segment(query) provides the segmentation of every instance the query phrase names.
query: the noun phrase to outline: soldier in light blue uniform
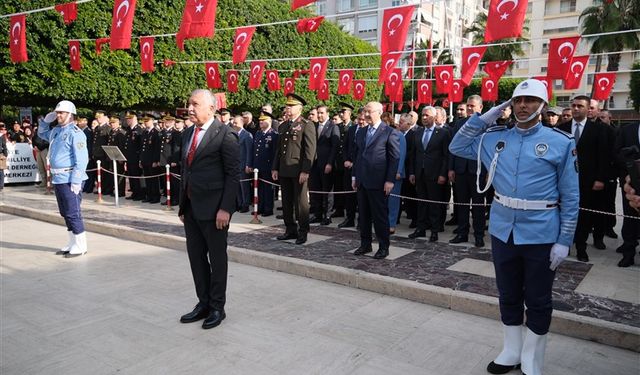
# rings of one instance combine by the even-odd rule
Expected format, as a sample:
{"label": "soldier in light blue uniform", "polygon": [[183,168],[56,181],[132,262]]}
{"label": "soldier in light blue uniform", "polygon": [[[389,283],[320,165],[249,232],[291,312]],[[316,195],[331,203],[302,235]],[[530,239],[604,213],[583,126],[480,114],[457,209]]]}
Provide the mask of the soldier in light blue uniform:
{"label": "soldier in light blue uniform", "polygon": [[[559,130],[544,127],[540,121],[540,111],[548,101],[546,87],[538,80],[530,79],[520,83],[515,89],[511,100],[490,110],[483,115],[475,114],[458,132],[449,146],[451,152],[460,157],[477,159],[479,168],[481,161],[489,172],[487,184],[482,190],[478,180],[477,187],[480,193],[493,183],[495,190],[495,198],[492,204],[489,231],[492,237],[492,251],[499,297],[501,317],[504,325],[504,348],[496,359],[488,365],[487,371],[494,374],[503,374],[520,367],[526,375],[538,375],[542,373],[544,355],[552,311],[552,286],[556,268],[566,257],[573,240],[579,207],[579,193],[575,142],[572,136]],[[501,114],[501,110],[511,104],[518,124],[511,129],[501,126],[490,127]],[[526,305],[526,333],[523,338],[522,327]]]}
{"label": "soldier in light blue uniform", "polygon": [[75,125],[76,108],[72,102],[64,100],[59,102],[54,111],[59,125],[51,129],[50,125],[53,120],[53,112],[46,117],[52,120],[39,125],[38,135],[42,138],[50,141],[49,153],[52,181],[60,213],[64,219],[67,227],[69,238],[68,244],[56,253],[61,254],[68,258],[79,256],[87,252],[86,235],[81,213],[81,194],[83,182],[87,179],[86,169],[88,161],[87,140],[84,132]]}

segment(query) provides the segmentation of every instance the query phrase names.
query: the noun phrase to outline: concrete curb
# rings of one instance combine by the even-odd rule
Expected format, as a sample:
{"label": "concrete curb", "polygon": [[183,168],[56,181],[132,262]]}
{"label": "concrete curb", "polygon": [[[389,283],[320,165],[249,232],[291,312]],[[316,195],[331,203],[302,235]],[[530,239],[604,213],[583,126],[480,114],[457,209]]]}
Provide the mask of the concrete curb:
{"label": "concrete curb", "polygon": [[[499,312],[497,298],[449,289],[336,266],[229,246],[228,251],[230,261],[334,283],[446,308],[456,311],[499,320]],[[623,325],[565,312],[554,311],[551,328],[552,332],[634,351],[640,353],[640,328]],[[88,231],[157,246],[185,251],[186,245],[184,238],[172,235],[147,232],[132,228],[89,220],[85,220],[85,226]],[[63,219],[57,214],[42,212],[29,208],[10,205],[3,203],[0,207],[1,212],[56,224],[64,225]]]}

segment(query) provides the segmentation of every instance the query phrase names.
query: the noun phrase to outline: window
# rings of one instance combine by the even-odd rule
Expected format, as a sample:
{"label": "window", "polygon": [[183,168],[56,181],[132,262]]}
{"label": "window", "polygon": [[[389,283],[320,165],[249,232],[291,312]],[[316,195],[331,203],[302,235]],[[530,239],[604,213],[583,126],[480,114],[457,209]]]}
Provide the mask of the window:
{"label": "window", "polygon": [[549,43],[543,43],[542,48],[542,54],[546,54],[548,53],[548,49]]}
{"label": "window", "polygon": [[555,79],[553,83],[554,89],[559,90],[559,89],[563,89],[564,85],[564,81],[561,79]]}
{"label": "window", "polygon": [[348,33],[353,34],[354,32],[354,25],[355,23],[353,18],[349,18],[351,19],[340,19],[337,21],[338,27],[339,25],[342,29],[342,30]]}
{"label": "window", "polygon": [[547,29],[543,30],[543,35],[553,34],[560,33],[564,33],[568,32],[577,31],[578,30],[577,26],[572,26],[574,27],[568,27],[551,29]]}
{"label": "window", "polygon": [[542,66],[544,67],[540,67],[540,73],[546,73],[548,69],[546,66]]}
{"label": "window", "polygon": [[521,60],[516,62],[516,68],[519,69],[528,69],[529,67],[529,61],[527,60]]}
{"label": "window", "polygon": [[377,7],[377,0],[359,0],[359,7],[362,8],[366,8]]}
{"label": "window", "polygon": [[569,107],[570,105],[570,96],[556,96],[556,105],[562,107]]}
{"label": "window", "polygon": [[529,14],[532,12],[532,3],[533,2],[529,1],[527,6],[527,10],[526,13]]}
{"label": "window", "polygon": [[316,14],[320,15],[325,14],[326,14],[326,1],[324,0],[320,1],[317,1],[316,4]]}
{"label": "window", "polygon": [[373,32],[377,31],[377,15],[372,15],[374,16],[362,16],[358,18],[358,33],[364,33]]}
{"label": "window", "polygon": [[560,13],[575,12],[576,10],[576,0],[561,0],[560,3]]}
{"label": "window", "polygon": [[592,85],[594,80],[594,74],[587,74],[587,85]]}
{"label": "window", "polygon": [[352,0],[339,0],[338,3],[338,12],[347,12],[353,10],[353,5]]}
{"label": "window", "polygon": [[609,107],[610,109],[614,109],[615,107],[614,96],[611,96],[609,100]]}
{"label": "window", "polygon": [[392,2],[392,6],[394,7],[402,5],[404,1],[402,0],[393,0]]}

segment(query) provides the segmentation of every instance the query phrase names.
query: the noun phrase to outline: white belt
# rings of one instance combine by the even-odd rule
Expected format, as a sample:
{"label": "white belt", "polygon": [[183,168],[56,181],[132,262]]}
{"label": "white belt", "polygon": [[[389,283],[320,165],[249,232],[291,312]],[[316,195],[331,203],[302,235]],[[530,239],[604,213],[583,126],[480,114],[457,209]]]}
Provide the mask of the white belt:
{"label": "white belt", "polygon": [[50,170],[52,174],[61,174],[72,171],[73,169],[73,167],[69,167],[65,168],[51,168]]}
{"label": "white belt", "polygon": [[558,202],[553,201],[539,200],[528,200],[508,197],[500,194],[496,192],[495,197],[497,202],[506,207],[514,209],[527,210],[548,210],[556,208],[558,206]]}

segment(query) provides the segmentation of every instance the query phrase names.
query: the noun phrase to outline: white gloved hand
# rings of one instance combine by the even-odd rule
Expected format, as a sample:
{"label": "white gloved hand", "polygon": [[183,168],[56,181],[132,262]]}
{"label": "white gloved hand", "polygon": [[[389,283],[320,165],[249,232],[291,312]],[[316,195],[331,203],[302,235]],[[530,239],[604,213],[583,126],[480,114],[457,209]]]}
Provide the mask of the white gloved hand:
{"label": "white gloved hand", "polygon": [[564,245],[558,244],[557,243],[552,246],[550,254],[550,270],[555,271],[557,267],[561,264],[568,255],[569,251],[569,247]]}
{"label": "white gloved hand", "polygon": [[81,188],[81,184],[71,184],[71,186],[70,188],[73,193],[77,195],[80,193],[82,186]]}
{"label": "white gloved hand", "polygon": [[495,106],[490,109],[484,114],[480,115],[480,119],[487,125],[492,125],[496,120],[502,116],[502,110],[510,106],[511,104],[511,100],[509,100],[497,106]]}

